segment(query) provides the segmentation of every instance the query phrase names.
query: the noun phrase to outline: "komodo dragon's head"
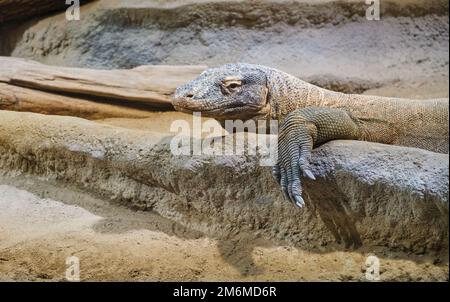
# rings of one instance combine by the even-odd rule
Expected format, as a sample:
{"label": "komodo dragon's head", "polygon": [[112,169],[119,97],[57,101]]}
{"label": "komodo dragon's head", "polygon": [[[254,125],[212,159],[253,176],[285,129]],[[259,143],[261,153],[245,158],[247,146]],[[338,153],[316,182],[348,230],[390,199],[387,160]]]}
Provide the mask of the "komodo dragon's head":
{"label": "komodo dragon's head", "polygon": [[240,63],[238,64],[227,64],[220,67],[207,69],[194,80],[176,89],[173,99],[173,105],[176,110],[189,113],[196,112],[201,112],[203,116],[211,117],[219,120],[232,119],[237,119],[246,120],[266,117],[270,111],[270,105],[268,99],[268,82],[266,68],[262,66]]}

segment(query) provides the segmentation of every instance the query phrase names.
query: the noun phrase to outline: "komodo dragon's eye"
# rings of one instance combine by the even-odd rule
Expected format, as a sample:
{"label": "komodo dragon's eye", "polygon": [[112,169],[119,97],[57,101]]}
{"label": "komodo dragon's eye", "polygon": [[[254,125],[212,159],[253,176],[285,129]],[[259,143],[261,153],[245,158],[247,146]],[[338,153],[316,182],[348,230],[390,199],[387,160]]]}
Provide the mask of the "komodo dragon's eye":
{"label": "komodo dragon's eye", "polygon": [[224,88],[226,93],[230,93],[234,91],[238,88],[242,86],[242,82],[241,80],[233,79],[225,79],[222,83],[222,87]]}
{"label": "komodo dragon's eye", "polygon": [[241,86],[241,82],[234,81],[234,82],[227,83],[226,86],[228,88],[229,88],[233,89],[238,87]]}

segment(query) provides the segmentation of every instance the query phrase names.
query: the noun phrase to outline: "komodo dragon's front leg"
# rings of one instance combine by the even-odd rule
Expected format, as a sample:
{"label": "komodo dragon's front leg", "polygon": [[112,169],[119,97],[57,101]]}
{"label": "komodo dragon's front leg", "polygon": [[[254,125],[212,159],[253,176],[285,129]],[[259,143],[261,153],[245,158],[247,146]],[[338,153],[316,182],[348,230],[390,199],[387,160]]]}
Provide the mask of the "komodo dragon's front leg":
{"label": "komodo dragon's front leg", "polygon": [[311,152],[313,147],[334,139],[354,139],[363,140],[365,132],[363,126],[359,121],[344,110],[319,107],[307,107],[309,108],[298,109],[287,115],[280,126],[278,150],[278,162],[273,168],[273,173],[280,185],[284,194],[285,198],[293,202],[300,207],[304,206],[304,201],[301,195],[302,191],[300,176],[304,176],[314,180],[315,178],[309,167]]}

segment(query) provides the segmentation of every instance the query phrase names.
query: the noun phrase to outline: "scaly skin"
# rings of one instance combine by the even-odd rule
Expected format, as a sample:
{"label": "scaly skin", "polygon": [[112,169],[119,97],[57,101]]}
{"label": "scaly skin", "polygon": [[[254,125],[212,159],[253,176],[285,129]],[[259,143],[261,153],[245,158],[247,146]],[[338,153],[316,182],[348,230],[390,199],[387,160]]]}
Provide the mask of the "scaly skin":
{"label": "scaly skin", "polygon": [[312,148],[333,139],[352,139],[414,147],[442,153],[448,153],[449,145],[448,110],[449,106],[448,99],[415,100],[339,93],[317,87],[281,71],[263,66],[248,64],[228,64],[220,67],[208,69],[192,82],[178,88],[174,96],[173,105],[177,110],[185,112],[201,112],[203,116],[213,117],[220,121],[231,119],[278,120],[280,124],[278,152],[278,163],[273,168],[274,175],[281,186],[285,197],[300,207],[304,205],[300,176],[304,176],[315,179],[309,165]]}

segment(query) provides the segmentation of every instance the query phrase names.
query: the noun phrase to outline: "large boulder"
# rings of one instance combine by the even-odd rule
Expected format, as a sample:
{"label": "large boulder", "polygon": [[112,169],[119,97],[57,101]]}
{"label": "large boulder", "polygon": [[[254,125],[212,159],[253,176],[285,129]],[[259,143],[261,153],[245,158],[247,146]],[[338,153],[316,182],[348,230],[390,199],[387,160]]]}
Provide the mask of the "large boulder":
{"label": "large boulder", "polygon": [[153,210],[164,216],[212,236],[225,236],[238,233],[251,233],[257,236],[276,240],[314,251],[328,251],[334,249],[381,246],[388,249],[417,253],[446,253],[448,249],[448,190],[449,160],[447,155],[417,149],[354,141],[335,141],[324,145],[313,152],[313,166],[317,181],[304,181],[307,208],[299,209],[283,200],[279,187],[272,178],[270,167],[259,166],[259,155],[225,156],[176,156],[170,150],[171,137],[160,134],[111,126],[72,117],[47,116],[38,114],[0,111],[0,169],[2,173],[32,175],[79,187],[88,192],[93,192],[113,201],[135,208]]}

